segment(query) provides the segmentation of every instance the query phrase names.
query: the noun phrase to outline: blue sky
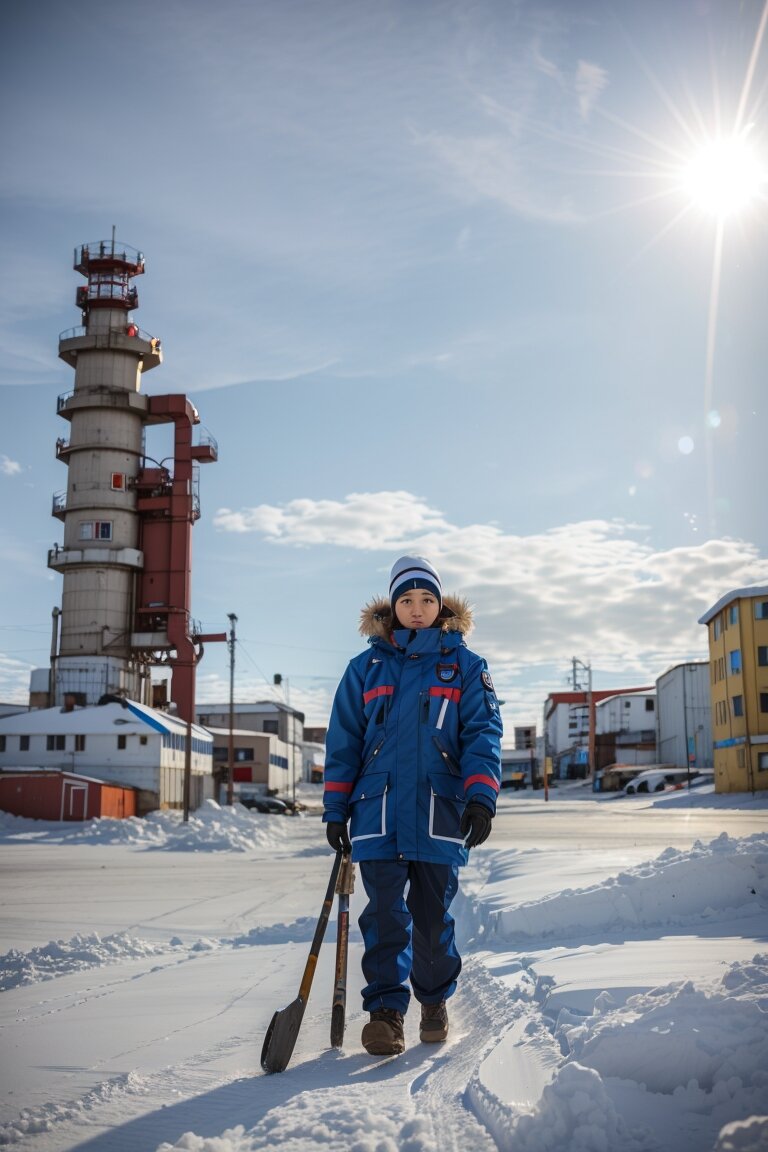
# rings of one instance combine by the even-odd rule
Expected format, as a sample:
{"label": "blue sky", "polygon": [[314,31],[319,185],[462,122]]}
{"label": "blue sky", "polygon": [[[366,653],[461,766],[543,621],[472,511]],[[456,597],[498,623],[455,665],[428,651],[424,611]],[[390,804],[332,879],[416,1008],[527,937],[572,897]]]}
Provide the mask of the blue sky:
{"label": "blue sky", "polygon": [[[23,699],[30,668],[48,663],[51,608],[60,601],[60,580],[45,568],[46,549],[62,535],[49,501],[67,482],[53,446],[67,428],[56,415],[56,396],[72,387],[73,371],[56,357],[58,333],[78,323],[74,245],[112,235],[146,254],[137,321],[162,339],[166,362],[142,383],[148,393],[187,391],[219,444],[220,462],[201,470],[202,518],[194,530],[193,612],[206,629],[225,629],[229,611],[238,614],[237,697],[271,697],[277,671],[310,723],[324,723],[335,683],[356,650],[359,607],[387,587],[389,565],[402,551],[425,553],[439,567],[445,588],[466,593],[477,611],[472,645],[489,657],[508,725],[539,721],[546,694],[565,687],[572,655],[592,665],[597,688],[651,682],[673,662],[706,654],[699,615],[729,588],[768,580],[764,381],[768,344],[762,305],[766,266],[766,52],[763,0],[651,0],[646,3],[330,0],[29,3],[12,2],[0,46],[1,126],[0,490],[4,563],[0,577],[0,699]],[[706,209],[683,175],[701,142],[742,132],[759,164],[757,196],[723,220]],[[198,701],[228,698],[228,656],[224,645],[209,646],[198,671]]]}

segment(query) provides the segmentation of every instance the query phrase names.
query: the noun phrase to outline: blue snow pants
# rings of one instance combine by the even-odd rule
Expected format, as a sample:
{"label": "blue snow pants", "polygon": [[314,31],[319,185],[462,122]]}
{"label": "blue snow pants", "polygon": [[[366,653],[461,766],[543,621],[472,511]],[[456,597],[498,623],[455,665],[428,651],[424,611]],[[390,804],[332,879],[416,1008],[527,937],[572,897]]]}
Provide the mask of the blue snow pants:
{"label": "blue snow pants", "polygon": [[362,991],[364,1011],[370,1012],[378,1008],[396,1009],[405,1015],[410,999],[409,981],[417,1002],[429,1004],[438,1003],[452,995],[462,966],[455,942],[454,921],[448,910],[458,888],[458,865],[411,861],[367,860],[358,863],[368,902],[359,919],[364,945],[362,968],[367,984]]}

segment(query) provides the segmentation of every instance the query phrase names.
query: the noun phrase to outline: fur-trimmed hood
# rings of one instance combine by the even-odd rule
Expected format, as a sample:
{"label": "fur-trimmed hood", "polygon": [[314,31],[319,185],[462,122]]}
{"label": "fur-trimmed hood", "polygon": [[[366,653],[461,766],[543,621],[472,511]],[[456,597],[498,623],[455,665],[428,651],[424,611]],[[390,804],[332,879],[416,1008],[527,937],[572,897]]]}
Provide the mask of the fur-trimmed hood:
{"label": "fur-trimmed hood", "polygon": [[[389,599],[378,597],[368,602],[361,611],[359,630],[362,636],[369,639],[375,637],[389,641],[393,626],[393,615]],[[472,609],[465,598],[447,594],[443,599],[443,605],[439,618],[439,623],[443,632],[458,632],[466,639],[473,627]]]}

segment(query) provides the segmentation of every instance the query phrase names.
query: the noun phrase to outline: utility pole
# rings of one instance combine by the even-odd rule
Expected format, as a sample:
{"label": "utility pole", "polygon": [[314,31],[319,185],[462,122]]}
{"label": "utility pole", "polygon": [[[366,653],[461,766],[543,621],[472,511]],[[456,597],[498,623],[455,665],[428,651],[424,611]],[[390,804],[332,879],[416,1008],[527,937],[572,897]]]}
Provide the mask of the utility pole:
{"label": "utility pole", "polygon": [[578,681],[577,666],[587,672],[587,699],[588,721],[588,750],[587,754],[588,764],[588,779],[594,783],[595,761],[595,736],[596,720],[592,686],[592,674],[591,663],[586,664],[574,657],[572,661],[573,690],[580,690],[581,686]]}
{"label": "utility pole", "polygon": [[236,638],[235,627],[238,617],[233,613],[229,613],[230,629],[228,643],[230,662],[229,724],[228,757],[227,804],[231,806],[234,801],[234,690],[235,655],[235,648]]}

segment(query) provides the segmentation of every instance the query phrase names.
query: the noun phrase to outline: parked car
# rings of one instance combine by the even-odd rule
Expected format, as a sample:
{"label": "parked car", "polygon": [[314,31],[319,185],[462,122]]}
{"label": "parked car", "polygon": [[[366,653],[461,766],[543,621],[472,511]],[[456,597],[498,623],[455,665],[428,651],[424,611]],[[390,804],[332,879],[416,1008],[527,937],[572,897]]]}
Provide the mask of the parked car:
{"label": "parked car", "polygon": [[[625,795],[660,792],[668,788],[683,785],[687,780],[688,774],[685,769],[675,770],[651,769],[640,773],[626,784],[624,791]],[[691,771],[691,778],[695,777],[698,773]]]}
{"label": "parked car", "polygon": [[278,798],[264,795],[248,794],[240,794],[237,798],[239,803],[249,809],[255,810],[261,813],[272,814],[287,814],[289,810],[287,804]]}

